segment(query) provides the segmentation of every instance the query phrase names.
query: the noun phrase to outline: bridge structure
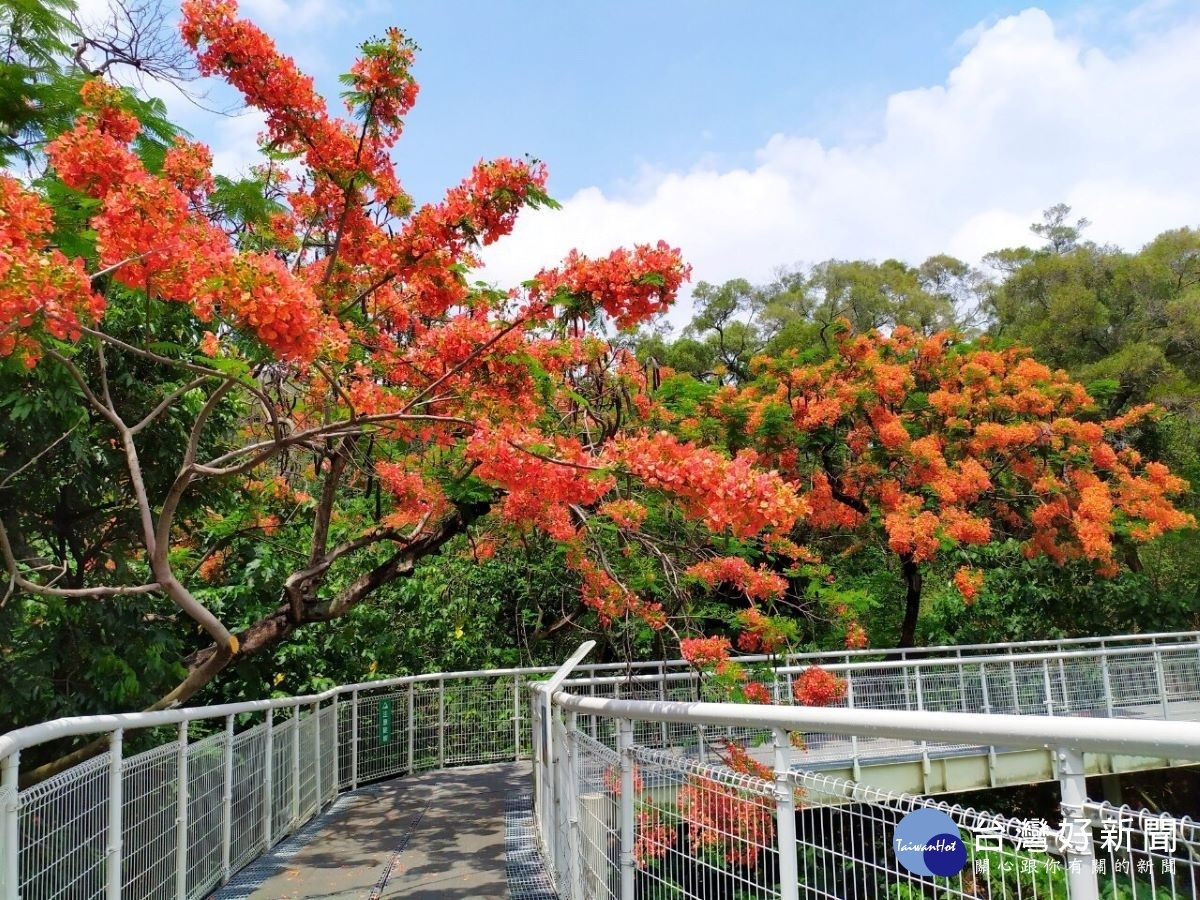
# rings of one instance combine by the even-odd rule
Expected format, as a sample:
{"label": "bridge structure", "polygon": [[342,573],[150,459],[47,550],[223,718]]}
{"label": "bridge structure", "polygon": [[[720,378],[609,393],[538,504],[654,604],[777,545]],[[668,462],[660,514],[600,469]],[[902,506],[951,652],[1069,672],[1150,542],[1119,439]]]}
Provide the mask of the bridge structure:
{"label": "bridge structure", "polygon": [[[1200,897],[1200,829],[1184,809],[1148,810],[1120,805],[1116,792],[1122,773],[1200,764],[1200,632],[954,647],[805,654],[767,662],[772,706],[710,702],[707,683],[681,661],[598,665],[585,662],[586,646],[563,666],[424,675],[341,686],[317,695],[153,712],[60,719],[0,735],[0,900],[235,897],[513,896],[519,898],[930,898],[1069,897],[1075,900]],[[964,844],[965,865],[951,877],[923,874],[904,865],[891,846],[900,820],[920,810],[936,810],[952,822]],[[1039,782],[1056,783],[1062,807],[1050,820],[1020,821],[953,803],[961,792]],[[100,737],[105,751],[38,783],[24,784],[39,748]],[[792,683],[813,665],[845,679],[845,697],[837,706],[819,709],[792,705]],[[736,772],[727,765],[732,754],[752,761]]]}

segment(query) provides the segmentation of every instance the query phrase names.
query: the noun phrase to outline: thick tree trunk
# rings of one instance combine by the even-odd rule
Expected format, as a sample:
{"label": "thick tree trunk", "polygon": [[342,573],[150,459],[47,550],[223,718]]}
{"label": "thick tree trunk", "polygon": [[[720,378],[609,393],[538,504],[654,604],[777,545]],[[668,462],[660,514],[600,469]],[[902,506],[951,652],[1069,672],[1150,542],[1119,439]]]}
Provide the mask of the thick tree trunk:
{"label": "thick tree trunk", "polygon": [[901,629],[899,647],[904,648],[915,646],[915,632],[919,614],[922,588],[922,575],[918,564],[909,557],[902,557],[902,575],[906,590],[905,611]]}

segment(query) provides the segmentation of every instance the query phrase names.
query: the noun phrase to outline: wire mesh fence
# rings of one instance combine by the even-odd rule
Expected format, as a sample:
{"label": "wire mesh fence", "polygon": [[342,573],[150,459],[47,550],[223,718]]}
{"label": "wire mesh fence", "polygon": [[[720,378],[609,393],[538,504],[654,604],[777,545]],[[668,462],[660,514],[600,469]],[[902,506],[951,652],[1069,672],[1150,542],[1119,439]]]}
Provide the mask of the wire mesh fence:
{"label": "wire mesh fence", "polygon": [[19,798],[20,851],[18,885],[22,900],[57,900],[63,898],[104,896],[106,877],[105,861],[108,842],[107,825],[108,819],[110,758],[107,752],[22,792]]}
{"label": "wire mesh fence", "polygon": [[[573,749],[563,758],[570,767],[570,789],[553,803],[569,802],[572,810],[556,814],[557,846],[569,848],[573,858],[556,862],[557,885],[564,898],[705,900],[712,897],[851,900],[1055,900],[1168,900],[1200,898],[1200,825],[1187,818],[1093,802],[1064,803],[1059,816],[1033,820],[1008,817],[918,796],[882,790],[845,779],[789,768],[771,773],[773,779],[737,773],[721,763],[704,764],[669,751],[632,744],[623,755],[578,730],[564,736]],[[961,845],[951,870],[932,871],[926,854],[914,864],[904,825],[932,811],[948,824],[939,826]],[[622,883],[623,867],[631,871],[626,885]],[[623,779],[625,757],[632,773]]]}
{"label": "wire mesh fence", "polygon": [[1188,818],[1101,803],[1084,804],[1083,813],[1094,825],[1097,846],[1095,866],[1100,881],[1102,896],[1130,900],[1168,900],[1200,897],[1200,824]]}

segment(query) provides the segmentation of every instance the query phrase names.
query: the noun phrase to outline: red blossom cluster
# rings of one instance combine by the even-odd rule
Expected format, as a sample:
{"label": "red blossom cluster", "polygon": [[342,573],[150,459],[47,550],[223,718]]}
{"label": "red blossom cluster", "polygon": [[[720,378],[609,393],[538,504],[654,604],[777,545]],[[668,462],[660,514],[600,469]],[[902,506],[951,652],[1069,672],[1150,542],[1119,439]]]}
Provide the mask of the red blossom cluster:
{"label": "red blossom cluster", "polygon": [[698,562],[687,569],[687,574],[698,579],[710,587],[714,587],[720,583],[727,583],[734,586],[752,600],[778,599],[786,591],[787,581],[779,574],[772,572],[761,566],[755,567],[740,557],[719,557]]}
{"label": "red blossom cluster", "polygon": [[137,132],[137,121],[117,107],[121,92],[94,79],[83,87],[86,111],[74,127],[49,144],[46,153],[65,184],[102,202],[100,211],[93,217],[101,266],[110,269],[115,280],[163,299],[190,303],[202,320],[220,314],[246,325],[274,352],[286,359],[311,359],[324,344],[339,342],[340,326],[323,313],[314,292],[272,255],[234,253],[225,234],[193,204],[211,184],[208,151],[199,145],[179,141],[168,153],[162,176],[150,174],[127,146]]}
{"label": "red blossom cluster", "polygon": [[844,679],[818,666],[810,666],[793,679],[793,696],[797,704],[816,707],[825,707],[837,704],[845,698],[847,691],[847,684]]}
{"label": "red blossom cluster", "polygon": [[690,848],[693,854],[717,853],[725,862],[737,865],[754,866],[761,850],[770,846],[774,838],[774,802],[769,797],[694,775],[678,791],[678,804],[681,816],[687,824]]}
{"label": "red blossom cluster", "polygon": [[744,700],[749,703],[758,704],[769,704],[774,701],[769,690],[765,685],[760,682],[750,681],[742,685],[740,689]]}
{"label": "red blossom cluster", "polygon": [[50,209],[38,197],[27,191],[12,177],[0,174],[0,356],[21,353],[27,365],[34,365],[42,353],[35,334],[41,330],[58,339],[74,340],[79,337],[81,325],[92,325],[102,316],[105,308],[104,299],[93,292],[81,260],[68,260],[59,250],[49,248],[48,239],[52,226]]}
{"label": "red blossom cluster", "polygon": [[757,468],[758,456],[750,451],[742,451],[732,460],[714,451],[680,441],[664,431],[653,435],[627,438],[616,444],[612,456],[649,486],[662,489],[681,499],[689,515],[702,521],[714,532],[729,530],[736,538],[748,538],[764,532],[783,535],[790,531],[808,508],[788,483],[775,472]]}
{"label": "red blossom cluster", "polygon": [[438,517],[448,511],[450,506],[439,484],[423,476],[417,467],[417,460],[411,459],[407,463],[379,462],[374,466],[380,482],[393,497],[393,512],[383,519],[382,524],[392,528],[402,528],[430,520],[436,521]]}
{"label": "red blossom cluster", "polygon": [[543,270],[536,277],[535,295],[551,297],[564,293],[577,300],[572,312],[585,319],[597,307],[613,318],[620,329],[629,328],[665,310],[690,274],[690,267],[683,263],[679,252],[661,241],[654,245],[638,245],[633,250],[619,249],[602,259],[590,259],[572,250],[560,268]]}
{"label": "red blossom cluster", "polygon": [[752,776],[770,782],[774,777],[771,767],[766,764],[755,759],[741,742],[727,738],[722,741],[722,758],[731,770],[738,773]]}
{"label": "red blossom cluster", "polygon": [[869,643],[868,634],[859,622],[851,622],[846,629],[844,641],[844,646],[850,650],[858,650],[865,649]]}
{"label": "red blossom cluster", "polygon": [[680,642],[680,649],[682,657],[692,665],[702,669],[715,667],[729,660],[731,646],[729,640],[723,637],[709,637],[705,638],[683,638]]}
{"label": "red blossom cluster", "polygon": [[655,861],[664,857],[669,849],[675,845],[676,831],[666,823],[662,814],[656,806],[644,805],[637,811],[634,853],[635,864],[640,869],[645,869]]}
{"label": "red blossom cluster", "polygon": [[500,507],[501,515],[510,522],[526,527],[536,526],[558,540],[570,540],[576,535],[577,525],[572,519],[572,506],[588,506],[596,503],[614,486],[612,475],[596,470],[593,459],[575,438],[548,439],[510,422],[495,426],[481,423],[467,444],[467,456],[478,464],[474,474],[506,491]]}
{"label": "red blossom cluster", "polygon": [[789,629],[785,620],[765,615],[756,608],[751,608],[738,612],[737,619],[740,630],[737,640],[737,646],[742,650],[749,653],[775,653],[785,645],[789,635]]}
{"label": "red blossom cluster", "polygon": [[954,574],[953,580],[967,605],[972,604],[979,591],[983,588],[984,574],[982,570],[966,567],[960,567]]}
{"label": "red blossom cluster", "polygon": [[598,510],[601,515],[605,515],[622,528],[632,531],[638,531],[648,514],[646,507],[634,500],[616,500],[602,504]]}
{"label": "red blossom cluster", "polygon": [[643,621],[653,629],[658,630],[665,626],[666,618],[661,604],[644,600],[612,578],[606,571],[581,555],[573,554],[567,561],[581,576],[583,603],[596,611],[602,625],[607,626],[628,616],[633,616]]}
{"label": "red blossom cluster", "polygon": [[[1194,523],[1191,517],[1173,505],[1183,481],[1167,475],[1159,478],[1131,449],[1116,450],[1122,433],[1153,413],[1145,407],[1102,422],[1085,390],[1061,371],[1052,371],[1019,348],[993,350],[986,342],[954,347],[955,339],[946,332],[927,337],[901,327],[888,334],[843,334],[830,361],[806,366],[790,355],[753,362],[758,379],[725,405],[746,419],[751,433],[767,421],[790,421],[790,431],[773,428],[761,451],[784,475],[807,484],[808,523],[822,530],[854,531],[880,521],[889,549],[912,564],[931,560],[946,547],[988,544],[999,530],[1022,538],[1027,555],[1044,554],[1056,560],[1088,558],[1102,574],[1115,572],[1114,534],[1123,529],[1140,541]],[[817,427],[834,431],[845,444],[846,453],[806,456],[795,449]]]}

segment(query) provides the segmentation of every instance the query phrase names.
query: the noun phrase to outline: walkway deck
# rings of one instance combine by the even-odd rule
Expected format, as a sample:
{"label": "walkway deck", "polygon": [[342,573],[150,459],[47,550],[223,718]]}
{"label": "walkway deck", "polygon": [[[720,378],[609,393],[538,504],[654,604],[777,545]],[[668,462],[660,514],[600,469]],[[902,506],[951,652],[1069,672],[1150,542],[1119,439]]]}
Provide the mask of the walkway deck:
{"label": "walkway deck", "polygon": [[505,798],[531,790],[531,766],[524,762],[446,770],[383,782],[343,796],[327,813],[238,875],[227,887],[213,895],[214,900],[241,898],[264,900],[399,898],[421,899],[510,898],[505,859]]}

